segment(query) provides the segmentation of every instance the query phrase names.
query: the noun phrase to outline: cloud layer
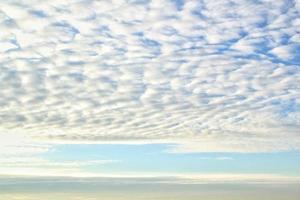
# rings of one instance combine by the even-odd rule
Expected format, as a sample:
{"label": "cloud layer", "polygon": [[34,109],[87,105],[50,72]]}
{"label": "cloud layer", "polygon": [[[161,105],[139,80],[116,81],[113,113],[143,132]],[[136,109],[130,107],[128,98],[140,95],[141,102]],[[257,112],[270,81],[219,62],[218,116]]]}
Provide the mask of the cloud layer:
{"label": "cloud layer", "polygon": [[0,131],[7,133],[21,132],[33,138],[49,141],[78,142],[160,142],[177,143],[181,145],[174,151],[235,151],[246,152],[291,150],[300,148],[300,87],[300,31],[300,0],[267,1],[176,1],[153,1],[131,0],[125,1],[51,0],[39,1],[0,1]]}

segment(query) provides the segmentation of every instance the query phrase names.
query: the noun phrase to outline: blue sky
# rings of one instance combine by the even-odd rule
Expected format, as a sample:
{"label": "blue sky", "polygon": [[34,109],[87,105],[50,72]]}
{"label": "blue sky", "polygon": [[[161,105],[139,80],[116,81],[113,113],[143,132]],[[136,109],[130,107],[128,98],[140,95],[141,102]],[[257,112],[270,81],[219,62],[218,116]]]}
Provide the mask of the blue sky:
{"label": "blue sky", "polygon": [[253,182],[257,181],[292,182],[300,180],[300,41],[300,0],[213,0],[122,0],[110,1],[70,0],[18,1],[2,0],[0,6],[0,175],[57,176],[79,177],[120,176],[141,177],[153,176],[192,177],[196,179]]}
{"label": "blue sky", "polygon": [[193,174],[210,173],[234,173],[232,174],[250,173],[265,174],[270,173],[294,176],[299,176],[300,172],[300,152],[248,153],[249,154],[240,153],[170,153],[171,145],[163,144],[133,145],[110,145],[87,144],[83,145],[59,145],[51,151],[42,156],[55,162],[74,161],[107,160],[111,159],[113,162],[105,164],[93,165],[86,166],[85,170],[96,173],[121,174],[125,172],[130,173],[146,174],[157,173],[168,175],[189,173]]}

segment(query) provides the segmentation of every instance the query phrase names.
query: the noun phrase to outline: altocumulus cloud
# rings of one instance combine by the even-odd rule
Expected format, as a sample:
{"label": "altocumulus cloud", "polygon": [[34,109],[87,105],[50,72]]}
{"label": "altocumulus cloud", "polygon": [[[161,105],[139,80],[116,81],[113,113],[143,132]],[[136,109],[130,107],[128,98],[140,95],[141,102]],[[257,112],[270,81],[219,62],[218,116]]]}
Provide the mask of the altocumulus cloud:
{"label": "altocumulus cloud", "polygon": [[16,1],[2,0],[0,4],[0,122],[1,132],[10,133],[20,132],[34,139],[50,142],[130,142],[134,143],[147,142],[162,142],[179,144],[174,151],[229,151],[250,152],[291,150],[300,148],[300,88],[300,35],[299,31],[300,19],[300,0],[264,1],[230,1],[224,0],[208,1],[161,1],[157,0],[147,1],[131,0],[105,1],[72,0]]}

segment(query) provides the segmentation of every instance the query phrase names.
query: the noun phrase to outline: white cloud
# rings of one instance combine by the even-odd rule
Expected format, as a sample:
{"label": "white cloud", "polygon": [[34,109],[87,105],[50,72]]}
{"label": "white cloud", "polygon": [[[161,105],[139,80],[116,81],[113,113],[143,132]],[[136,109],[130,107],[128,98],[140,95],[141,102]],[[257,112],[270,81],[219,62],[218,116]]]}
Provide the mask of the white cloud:
{"label": "white cloud", "polygon": [[42,143],[36,142],[20,133],[15,132],[13,133],[0,133],[1,138],[0,143],[0,163],[2,158],[12,157],[16,156],[21,158],[25,156],[25,157],[32,156],[46,152],[51,148],[51,145],[44,143]]}
{"label": "white cloud", "polygon": [[300,91],[298,85],[300,78],[299,61],[295,56],[299,51],[297,28],[299,23],[298,0],[294,5],[286,1],[265,1],[261,2],[243,1],[236,2],[226,1],[188,1],[180,8],[168,1],[143,3],[119,1],[52,1],[1,1],[0,6],[0,103],[0,122],[1,132],[10,134],[21,133],[36,141],[57,142],[134,142],[157,142],[178,143],[177,151],[237,151],[244,152],[281,151],[299,149],[300,138],[299,105]]}
{"label": "white cloud", "polygon": [[0,158],[0,176],[10,175],[31,176],[77,176],[81,175],[84,176],[86,168],[91,166],[96,167],[100,165],[104,165],[108,164],[122,162],[118,160],[70,160],[58,161],[45,159],[40,156],[34,155],[36,156],[19,157],[21,156],[12,156],[8,158]]}
{"label": "white cloud", "polygon": [[112,163],[119,162],[121,161],[116,160],[82,160],[58,161],[48,160],[41,158],[35,157],[31,157],[27,156],[29,157],[19,157],[1,158],[0,161],[1,166],[0,168],[5,168],[9,167],[18,168],[18,167],[21,169],[26,170],[26,168],[43,168],[43,167],[60,169],[61,168],[65,169],[68,168],[73,169],[73,168],[77,169],[80,167],[93,165],[94,166]]}
{"label": "white cloud", "polygon": [[244,183],[260,184],[264,183],[271,184],[282,184],[291,183],[300,184],[300,177],[294,176],[287,176],[275,174],[232,174],[228,173],[210,174],[167,174],[151,173],[145,174],[133,173],[113,174],[115,175],[107,174],[83,173],[76,172],[72,174],[64,173],[54,175],[46,176],[36,174],[20,175],[8,176],[4,175],[0,176],[0,180],[6,180],[6,183],[13,185],[15,183],[30,183],[34,182],[40,184],[53,182],[58,183],[105,183],[112,184],[110,183],[125,184],[136,184],[134,183],[143,184],[155,183],[158,184],[177,184],[181,185],[188,184],[214,184],[231,183],[246,184]]}
{"label": "white cloud", "polygon": [[291,46],[287,45],[283,46],[280,46],[275,48],[271,50],[271,54],[272,53],[278,57],[282,59],[288,59],[286,60],[292,59],[296,56],[293,51],[296,47]]}

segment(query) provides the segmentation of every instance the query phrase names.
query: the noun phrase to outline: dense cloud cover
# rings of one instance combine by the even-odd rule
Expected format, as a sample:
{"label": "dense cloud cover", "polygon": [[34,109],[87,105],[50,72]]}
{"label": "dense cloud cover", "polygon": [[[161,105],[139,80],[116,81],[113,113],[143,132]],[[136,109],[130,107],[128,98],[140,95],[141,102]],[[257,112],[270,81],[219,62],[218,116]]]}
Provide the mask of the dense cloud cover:
{"label": "dense cloud cover", "polygon": [[227,151],[250,152],[291,150],[300,148],[300,29],[300,0],[285,0],[280,1],[266,0],[242,0],[238,1],[220,0],[211,1],[207,0],[192,1],[174,0],[165,1],[123,0],[108,1],[72,0],[16,1],[2,0],[0,7],[0,131],[13,134],[20,133],[35,139],[67,143],[106,142],[163,142],[180,144],[174,151]]}

